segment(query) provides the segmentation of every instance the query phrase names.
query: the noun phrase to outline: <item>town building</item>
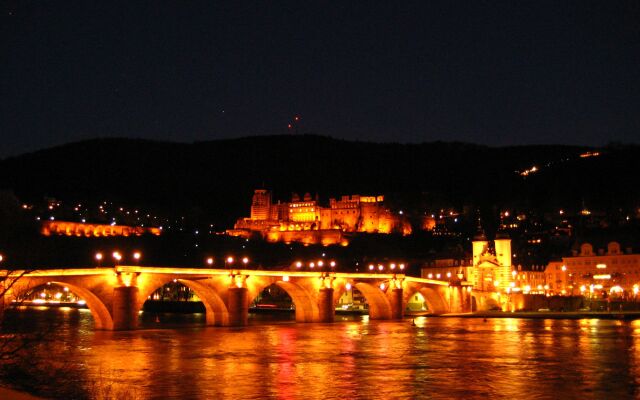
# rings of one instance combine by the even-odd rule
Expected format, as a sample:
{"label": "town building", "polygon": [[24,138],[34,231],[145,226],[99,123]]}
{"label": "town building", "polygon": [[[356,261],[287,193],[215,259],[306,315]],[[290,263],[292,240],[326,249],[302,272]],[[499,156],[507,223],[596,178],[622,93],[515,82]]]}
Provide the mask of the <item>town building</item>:
{"label": "town building", "polygon": [[551,293],[558,294],[576,295],[580,294],[594,298],[605,298],[610,297],[637,298],[640,281],[640,254],[633,253],[633,248],[629,246],[623,248],[619,242],[613,242],[596,244],[584,242],[574,249],[571,256],[564,257],[560,260],[549,263],[545,271],[547,284]]}

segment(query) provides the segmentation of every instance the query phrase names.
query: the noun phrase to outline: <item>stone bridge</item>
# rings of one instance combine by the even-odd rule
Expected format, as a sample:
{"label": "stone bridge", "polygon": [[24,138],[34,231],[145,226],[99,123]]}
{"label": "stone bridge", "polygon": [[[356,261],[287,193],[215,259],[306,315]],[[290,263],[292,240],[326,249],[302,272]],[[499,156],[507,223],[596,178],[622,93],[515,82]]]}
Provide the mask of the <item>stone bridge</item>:
{"label": "stone bridge", "polygon": [[128,330],[136,328],[139,314],[145,302],[154,291],[172,281],[177,281],[193,290],[200,298],[206,308],[206,324],[212,326],[243,326],[247,324],[249,303],[267,287],[274,284],[286,291],[295,305],[295,318],[297,322],[333,322],[336,305],[342,294],[351,287],[359,290],[367,300],[370,319],[401,319],[408,300],[418,292],[423,296],[431,312],[436,314],[471,312],[471,287],[465,283],[416,278],[400,274],[384,274],[282,271],[236,270],[128,266],[117,266],[113,268],[38,270],[23,274],[19,271],[12,272],[4,282],[5,286],[14,283],[2,299],[3,304],[9,304],[31,290],[48,283],[65,286],[85,301],[93,316],[95,328],[107,330]]}

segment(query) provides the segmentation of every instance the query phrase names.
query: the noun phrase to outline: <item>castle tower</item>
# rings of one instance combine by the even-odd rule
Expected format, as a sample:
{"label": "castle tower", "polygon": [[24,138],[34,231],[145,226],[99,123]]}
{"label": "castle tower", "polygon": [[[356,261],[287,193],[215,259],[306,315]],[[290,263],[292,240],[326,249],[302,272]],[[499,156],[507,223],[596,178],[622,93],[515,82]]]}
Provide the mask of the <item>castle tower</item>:
{"label": "castle tower", "polygon": [[270,216],[271,206],[271,194],[268,190],[260,189],[256,189],[252,198],[251,213],[250,218],[253,220],[268,220]]}

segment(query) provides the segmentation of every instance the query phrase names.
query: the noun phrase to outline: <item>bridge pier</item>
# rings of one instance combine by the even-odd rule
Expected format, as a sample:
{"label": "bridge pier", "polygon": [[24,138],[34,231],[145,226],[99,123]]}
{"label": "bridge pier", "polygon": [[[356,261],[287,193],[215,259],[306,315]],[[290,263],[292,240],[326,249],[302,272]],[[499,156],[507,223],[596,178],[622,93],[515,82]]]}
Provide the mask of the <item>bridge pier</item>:
{"label": "bridge pier", "polygon": [[248,323],[248,305],[249,307],[248,290],[246,287],[230,287],[228,290],[228,311],[229,317],[228,322],[228,326],[246,326]]}
{"label": "bridge pier", "polygon": [[450,308],[449,313],[463,313],[471,311],[471,306],[470,295],[466,288],[460,285],[449,286],[450,293],[449,294],[450,298],[449,300]]}
{"label": "bridge pier", "polygon": [[404,314],[403,299],[403,288],[395,288],[391,290],[390,302],[391,306],[391,319],[402,319]]}
{"label": "bridge pier", "polygon": [[335,313],[333,297],[334,293],[334,288],[320,288],[318,296],[318,309],[319,311],[318,322],[333,322]]}
{"label": "bridge pier", "polygon": [[113,330],[132,330],[137,328],[138,315],[137,308],[137,303],[139,290],[138,287],[132,286],[122,286],[114,288],[113,297],[112,313],[113,323]]}

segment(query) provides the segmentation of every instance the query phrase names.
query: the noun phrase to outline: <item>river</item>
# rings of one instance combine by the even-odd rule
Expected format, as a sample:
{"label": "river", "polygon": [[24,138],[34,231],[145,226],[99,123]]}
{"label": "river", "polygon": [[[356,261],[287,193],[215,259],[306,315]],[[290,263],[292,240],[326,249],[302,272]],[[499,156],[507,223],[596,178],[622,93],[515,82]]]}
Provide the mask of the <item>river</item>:
{"label": "river", "polygon": [[[35,379],[29,384],[49,396],[143,399],[372,399],[447,399],[452,398],[573,399],[632,398],[639,396],[640,358],[640,321],[588,320],[469,319],[425,317],[400,321],[369,321],[367,316],[340,317],[333,324],[303,324],[261,316],[252,318],[249,326],[242,328],[203,327],[201,315],[156,318],[147,315],[140,330],[127,332],[93,331],[91,314],[86,310],[66,309],[29,309],[15,312],[14,318],[42,330],[52,323],[57,328],[49,334],[50,343],[34,349],[33,360],[41,361],[46,368],[63,371],[48,378],[59,381],[55,385]],[[75,394],[60,394],[70,386]]]}

